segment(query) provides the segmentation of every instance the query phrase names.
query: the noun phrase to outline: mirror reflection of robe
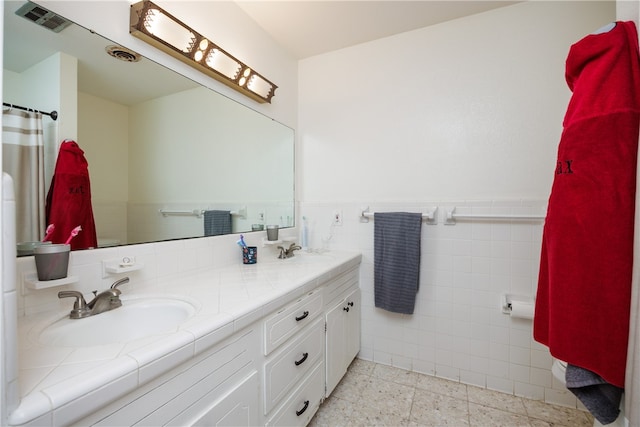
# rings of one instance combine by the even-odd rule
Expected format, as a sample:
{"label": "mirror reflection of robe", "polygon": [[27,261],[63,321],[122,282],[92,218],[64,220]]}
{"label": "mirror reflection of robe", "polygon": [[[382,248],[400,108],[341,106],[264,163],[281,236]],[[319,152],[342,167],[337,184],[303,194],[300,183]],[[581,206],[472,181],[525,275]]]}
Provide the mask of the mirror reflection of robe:
{"label": "mirror reflection of robe", "polygon": [[83,152],[75,141],[66,140],[61,144],[51,185],[47,196],[46,207],[47,224],[52,224],[56,227],[49,239],[54,243],[65,243],[74,228],[78,226],[82,226],[82,231],[70,241],[72,250],[79,249],[93,248],[97,247],[97,241],[95,225],[91,201],[91,195],[88,165]]}

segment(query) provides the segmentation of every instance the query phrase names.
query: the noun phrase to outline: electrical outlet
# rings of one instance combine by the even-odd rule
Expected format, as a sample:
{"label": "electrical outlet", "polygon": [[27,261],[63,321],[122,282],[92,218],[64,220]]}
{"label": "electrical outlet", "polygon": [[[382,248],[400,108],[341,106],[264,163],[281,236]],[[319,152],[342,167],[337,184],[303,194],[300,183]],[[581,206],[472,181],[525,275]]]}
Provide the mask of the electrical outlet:
{"label": "electrical outlet", "polygon": [[340,210],[335,210],[333,214],[333,220],[332,224],[336,226],[342,226],[343,222],[343,218],[342,211]]}

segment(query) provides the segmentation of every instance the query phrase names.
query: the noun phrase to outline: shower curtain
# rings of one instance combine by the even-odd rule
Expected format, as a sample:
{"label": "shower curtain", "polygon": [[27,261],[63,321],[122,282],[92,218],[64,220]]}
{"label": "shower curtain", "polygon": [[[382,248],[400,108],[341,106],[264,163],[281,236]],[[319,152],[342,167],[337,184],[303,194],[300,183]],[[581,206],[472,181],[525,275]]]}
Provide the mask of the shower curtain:
{"label": "shower curtain", "polygon": [[39,241],[44,236],[45,222],[45,207],[44,203],[46,194],[44,172],[44,144],[42,114],[34,112],[11,109],[3,110],[2,128],[3,171],[7,173],[13,178],[16,197],[16,242]]}

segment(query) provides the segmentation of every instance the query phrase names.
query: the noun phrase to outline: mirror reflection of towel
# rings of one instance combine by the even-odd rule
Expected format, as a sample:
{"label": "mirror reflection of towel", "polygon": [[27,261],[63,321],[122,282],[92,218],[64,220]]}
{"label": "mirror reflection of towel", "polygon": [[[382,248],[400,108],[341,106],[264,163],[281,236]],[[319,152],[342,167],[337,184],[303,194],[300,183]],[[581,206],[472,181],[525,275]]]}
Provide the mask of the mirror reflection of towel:
{"label": "mirror reflection of towel", "polygon": [[60,145],[54,173],[46,200],[46,224],[55,224],[55,229],[49,236],[49,240],[55,243],[64,243],[75,227],[81,226],[81,232],[71,240],[71,250],[97,248],[97,235],[92,207],[90,178],[87,161],[83,151],[75,141],[65,140]]}
{"label": "mirror reflection of towel", "polygon": [[231,234],[231,212],[223,210],[204,210],[204,236],[211,236],[227,234]]}

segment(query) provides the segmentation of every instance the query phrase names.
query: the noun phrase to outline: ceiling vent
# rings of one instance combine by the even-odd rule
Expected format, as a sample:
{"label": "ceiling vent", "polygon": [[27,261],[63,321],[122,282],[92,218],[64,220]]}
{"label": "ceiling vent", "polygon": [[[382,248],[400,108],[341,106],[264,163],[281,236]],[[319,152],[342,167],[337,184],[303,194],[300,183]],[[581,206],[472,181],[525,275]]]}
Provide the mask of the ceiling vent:
{"label": "ceiling vent", "polygon": [[141,56],[135,52],[121,46],[115,45],[110,45],[105,47],[105,51],[111,56],[122,61],[129,62],[140,62]]}
{"label": "ceiling vent", "polygon": [[58,33],[71,24],[72,22],[40,6],[30,2],[28,2],[16,11],[16,15],[21,16],[33,22],[38,25]]}

